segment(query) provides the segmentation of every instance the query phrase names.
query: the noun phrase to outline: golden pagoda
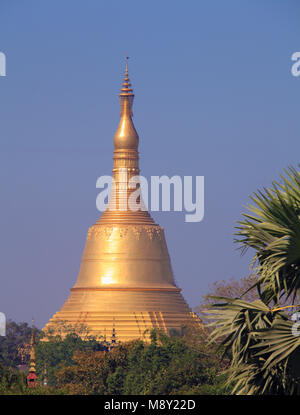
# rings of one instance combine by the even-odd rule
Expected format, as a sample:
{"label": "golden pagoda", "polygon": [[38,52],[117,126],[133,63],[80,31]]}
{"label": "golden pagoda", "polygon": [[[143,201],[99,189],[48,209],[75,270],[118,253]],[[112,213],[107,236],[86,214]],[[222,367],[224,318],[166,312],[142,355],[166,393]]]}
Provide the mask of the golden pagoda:
{"label": "golden pagoda", "polygon": [[[147,210],[138,210],[124,209],[133,190],[127,185],[130,177],[140,175],[138,150],[139,138],[132,120],[132,108],[134,96],[128,74],[128,66],[126,61],[125,78],[119,95],[121,108],[121,119],[114,137],[113,176],[115,187],[111,193],[108,205],[97,223],[89,228],[78,278],[67,300],[59,312],[54,315],[44,329],[51,327],[58,321],[64,321],[75,326],[86,325],[91,335],[104,336],[115,333],[119,341],[126,341],[138,338],[149,339],[149,333],[152,328],[160,329],[167,333],[174,329],[181,331],[183,326],[191,323],[200,324],[197,316],[190,310],[174,280],[163,228],[154,222]],[[128,179],[124,182],[124,170]]]}

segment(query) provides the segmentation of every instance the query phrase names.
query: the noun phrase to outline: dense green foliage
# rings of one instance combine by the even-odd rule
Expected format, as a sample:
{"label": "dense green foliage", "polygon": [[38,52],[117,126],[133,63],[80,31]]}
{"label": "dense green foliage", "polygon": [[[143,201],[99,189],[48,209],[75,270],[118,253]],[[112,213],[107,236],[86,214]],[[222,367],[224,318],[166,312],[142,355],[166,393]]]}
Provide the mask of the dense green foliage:
{"label": "dense green foliage", "polygon": [[[184,394],[223,394],[229,391],[225,386],[225,379],[222,373],[225,366],[220,361],[220,353],[216,353],[216,348],[211,348],[207,342],[208,335],[205,329],[194,330],[187,329],[184,336],[173,335],[169,336],[160,332],[153,331],[151,335],[151,343],[136,341],[118,344],[109,352],[107,343],[88,337],[84,340],[75,333],[70,333],[66,336],[55,335],[48,337],[48,341],[41,340],[43,336],[40,332],[36,330],[36,343],[35,348],[36,364],[39,386],[33,389],[28,389],[26,382],[26,376],[28,372],[20,373],[16,367],[19,362],[19,357],[14,354],[12,344],[20,345],[22,340],[29,342],[31,330],[28,326],[25,339],[22,331],[16,327],[25,325],[13,323],[15,337],[11,334],[8,339],[3,338],[1,343],[0,356],[3,352],[6,357],[5,363],[0,368],[0,394],[110,394],[114,395],[125,394],[149,394],[166,395],[179,393]],[[48,387],[43,386],[45,364],[47,368]],[[11,348],[11,359],[5,354],[9,344]],[[28,365],[28,355],[25,359]]]}
{"label": "dense green foliage", "polygon": [[10,367],[6,367],[1,364],[0,367],[0,394],[16,394],[23,393],[27,389],[25,375],[16,369]]}
{"label": "dense green foliage", "polygon": [[213,349],[208,350],[206,346],[193,345],[185,338],[170,336],[154,331],[151,336],[151,344],[140,341],[136,341],[118,345],[111,352],[85,352],[77,353],[75,357],[76,365],[62,368],[57,374],[59,385],[67,389],[68,393],[79,394],[95,394],[130,395],[135,394],[140,395],[153,394],[160,395],[183,394],[223,394],[229,392],[224,386],[224,376],[220,376],[220,359]]}
{"label": "dense green foliage", "polygon": [[86,351],[84,352],[106,350],[106,346],[98,342],[94,339],[82,340],[76,333],[70,333],[64,338],[58,335],[48,338],[48,341],[40,341],[35,348],[37,374],[41,380],[44,375],[45,366],[47,369],[47,373],[48,385],[53,386],[57,385],[55,373],[59,368],[75,364],[73,357],[77,351]]}
{"label": "dense green foliage", "polygon": [[[18,324],[12,321],[8,321],[6,325],[6,337],[0,337],[0,364],[4,366],[9,367],[17,368],[17,366],[26,363],[26,356],[22,357],[21,349],[24,345],[28,345],[30,341],[32,330],[28,324],[24,322]],[[38,339],[40,335],[40,331],[34,327],[34,332],[37,339]]]}

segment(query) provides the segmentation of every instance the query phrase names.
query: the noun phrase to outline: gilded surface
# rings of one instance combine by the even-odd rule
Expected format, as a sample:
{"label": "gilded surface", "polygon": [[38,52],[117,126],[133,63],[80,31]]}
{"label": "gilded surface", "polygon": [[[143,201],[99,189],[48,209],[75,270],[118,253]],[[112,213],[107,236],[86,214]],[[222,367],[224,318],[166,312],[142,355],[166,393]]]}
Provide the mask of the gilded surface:
{"label": "gilded surface", "polygon": [[132,191],[124,180],[124,168],[128,178],[139,175],[138,136],[132,120],[132,107],[134,95],[131,87],[126,63],[125,78],[119,95],[121,108],[120,122],[114,137],[113,176],[116,182],[115,192],[111,193],[108,208],[95,225],[91,226],[88,232],[78,277],[69,297],[59,312],[55,314],[46,327],[53,325],[57,320],[63,320],[76,326],[80,323],[84,323],[93,335],[110,336],[114,327],[118,341],[124,341],[142,337],[149,338],[149,329],[156,327],[167,332],[173,329],[180,330],[186,323],[199,324],[198,318],[192,313],[175,283],[163,229],[155,223],[146,210],[130,211],[121,208],[128,199]]}

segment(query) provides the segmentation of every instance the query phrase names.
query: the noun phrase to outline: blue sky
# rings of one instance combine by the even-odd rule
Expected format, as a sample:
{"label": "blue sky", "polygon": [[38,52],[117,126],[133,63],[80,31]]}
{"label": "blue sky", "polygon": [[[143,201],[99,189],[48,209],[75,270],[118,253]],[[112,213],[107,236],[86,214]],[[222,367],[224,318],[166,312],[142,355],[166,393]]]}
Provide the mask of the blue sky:
{"label": "blue sky", "polygon": [[33,315],[40,327],[60,308],[77,278],[87,230],[99,217],[95,202],[98,191],[95,186],[98,176],[111,173],[114,134],[119,118],[118,93],[122,79],[126,52],[130,55],[130,75],[135,92],[134,121],[140,137],[141,167],[142,175],[205,175],[205,217],[201,223],[184,223],[184,213],[154,213],[153,217],[165,230],[175,276],[190,306],[196,306],[214,281],[245,276],[249,270],[250,254],[242,257],[233,241],[234,226],[249,200],[249,195],[261,187],[270,185],[288,165],[296,166],[299,161],[299,104],[300,78],[291,76],[291,53],[300,50],[300,5],[299,1],[253,0],[142,1],[48,0],[0,0],[0,50],[7,56],[7,77],[0,77],[0,122],[1,130],[0,163],[1,208],[0,225],[0,310],[17,321],[30,321]]}

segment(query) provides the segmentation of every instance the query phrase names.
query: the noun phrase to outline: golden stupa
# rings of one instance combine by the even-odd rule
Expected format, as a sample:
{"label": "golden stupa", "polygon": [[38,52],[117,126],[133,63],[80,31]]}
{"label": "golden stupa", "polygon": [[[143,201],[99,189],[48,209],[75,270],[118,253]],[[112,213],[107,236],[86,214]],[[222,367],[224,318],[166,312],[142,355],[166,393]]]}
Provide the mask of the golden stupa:
{"label": "golden stupa", "polygon": [[126,341],[138,338],[148,339],[150,330],[154,328],[161,329],[167,333],[174,329],[181,331],[183,327],[189,324],[200,324],[197,316],[190,310],[174,280],[163,228],[156,224],[146,210],[132,211],[123,207],[132,191],[123,179],[125,170],[129,179],[140,174],[138,148],[139,138],[132,120],[132,107],[134,95],[128,75],[128,67],[126,62],[125,78],[119,95],[121,108],[121,119],[114,137],[113,177],[116,183],[115,190],[111,192],[109,203],[98,222],[89,228],[77,282],[71,290],[69,297],[59,312],[54,315],[44,329],[54,326],[55,322],[63,321],[76,326],[82,324],[88,328],[91,335],[107,337],[114,332],[118,341]]}

